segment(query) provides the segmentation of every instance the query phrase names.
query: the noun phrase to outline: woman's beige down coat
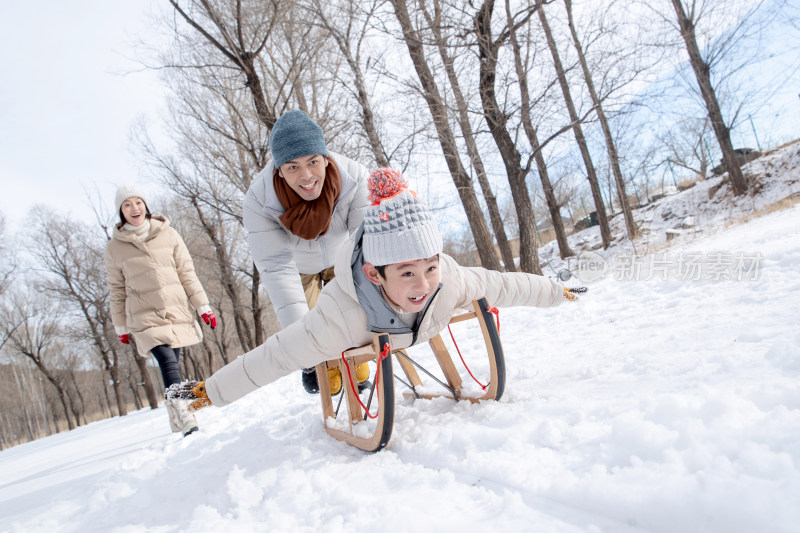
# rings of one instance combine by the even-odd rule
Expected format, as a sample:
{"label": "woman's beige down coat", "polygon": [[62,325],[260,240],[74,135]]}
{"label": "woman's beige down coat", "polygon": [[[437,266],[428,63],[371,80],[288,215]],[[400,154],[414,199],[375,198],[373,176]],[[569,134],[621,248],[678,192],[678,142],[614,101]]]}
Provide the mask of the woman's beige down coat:
{"label": "woman's beige down coat", "polygon": [[150,220],[151,228],[147,237],[142,240],[134,232],[115,227],[112,239],[108,242],[104,256],[110,292],[110,305],[113,324],[118,328],[125,328],[133,334],[139,354],[144,357],[153,347],[165,344],[175,348],[196,344],[202,340],[202,332],[196,320],[195,309],[208,304],[208,299],[195,272],[192,259],[183,240],[164,216],[153,216]]}
{"label": "woman's beige down coat", "polygon": [[[352,236],[347,246],[343,247],[336,263],[336,278],[322,290],[316,306],[295,323],[268,338],[264,344],[239,357],[215,373],[205,382],[208,396],[214,406],[225,405],[298,369],[312,367],[326,360],[335,359],[346,349],[363,346],[372,342],[373,334],[368,329],[366,313],[360,304],[357,296],[350,262],[355,243]],[[412,333],[392,334],[390,340],[393,350],[428,341],[444,329],[457,310],[472,310],[472,301],[485,296],[491,306],[501,307],[524,306],[547,307],[559,305],[563,300],[563,286],[545,277],[526,273],[502,273],[481,268],[461,267],[447,254],[440,254],[439,266],[441,287],[432,300],[419,325],[416,340]]]}

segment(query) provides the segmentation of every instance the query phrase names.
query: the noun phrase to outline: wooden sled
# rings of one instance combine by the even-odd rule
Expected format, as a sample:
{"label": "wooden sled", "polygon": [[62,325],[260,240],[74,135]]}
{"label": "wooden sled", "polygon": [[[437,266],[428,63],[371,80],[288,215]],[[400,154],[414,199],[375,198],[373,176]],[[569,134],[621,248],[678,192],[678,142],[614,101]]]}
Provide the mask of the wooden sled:
{"label": "wooden sled", "polygon": [[[368,452],[375,452],[385,448],[391,437],[394,419],[395,378],[411,390],[403,396],[428,399],[443,396],[474,402],[485,400],[500,400],[505,389],[505,368],[504,357],[499,335],[485,298],[473,302],[474,311],[452,317],[450,324],[476,318],[481,327],[489,360],[490,380],[481,396],[462,397],[462,380],[442,338],[438,335],[429,340],[429,344],[444,376],[444,382],[410,359],[404,350],[391,348],[388,334],[376,334],[372,344],[348,350],[338,359],[326,361],[316,367],[322,404],[325,429],[331,436]],[[376,360],[377,367],[373,387],[366,402],[357,397],[355,370],[357,364]],[[342,392],[338,398],[336,408],[330,391],[327,368],[340,368],[342,379]],[[423,383],[418,372],[418,368],[441,385],[447,392],[420,392]],[[392,353],[404,372],[407,382],[393,375]]]}

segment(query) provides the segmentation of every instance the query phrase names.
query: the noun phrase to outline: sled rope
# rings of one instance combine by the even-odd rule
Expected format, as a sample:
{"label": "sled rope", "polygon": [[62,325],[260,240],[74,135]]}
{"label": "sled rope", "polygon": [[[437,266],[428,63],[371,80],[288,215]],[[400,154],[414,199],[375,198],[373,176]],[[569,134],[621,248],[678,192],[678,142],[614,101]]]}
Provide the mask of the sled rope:
{"label": "sled rope", "polygon": [[499,309],[496,307],[487,307],[486,311],[496,316],[496,323],[498,335],[499,335],[500,329],[499,313]]}
{"label": "sled rope", "polygon": [[[448,330],[450,334],[452,340],[462,362],[462,363],[469,374],[473,379],[481,388],[483,390],[487,390],[487,385],[482,384],[474,375],[466,363],[461,353],[453,334],[449,324],[448,325]],[[497,331],[499,335],[500,328],[499,311],[497,307],[487,307],[486,312],[496,315],[496,321]]]}
{"label": "sled rope", "polygon": [[[341,357],[347,369],[348,382],[349,382],[351,389],[358,402],[364,410],[367,417],[374,419],[378,417],[378,412],[374,415],[370,414],[367,406],[365,406],[357,392],[351,376],[350,367],[345,356],[343,351]],[[379,386],[381,363],[386,357],[390,355],[390,347],[388,343],[385,343],[377,361],[377,366],[375,382],[375,390]]]}

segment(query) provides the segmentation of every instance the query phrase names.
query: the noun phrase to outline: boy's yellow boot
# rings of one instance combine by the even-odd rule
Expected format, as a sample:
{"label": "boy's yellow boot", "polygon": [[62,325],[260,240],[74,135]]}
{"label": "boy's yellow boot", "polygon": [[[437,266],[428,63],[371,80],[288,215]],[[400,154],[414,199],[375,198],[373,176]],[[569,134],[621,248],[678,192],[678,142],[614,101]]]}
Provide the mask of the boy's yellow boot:
{"label": "boy's yellow boot", "polygon": [[339,394],[342,386],[342,379],[340,370],[335,367],[328,369],[328,376],[331,395]]}
{"label": "boy's yellow boot", "polygon": [[[339,368],[329,368],[328,373],[330,389],[332,395],[338,394],[340,392],[342,385],[342,378]],[[356,380],[357,378],[359,392],[361,392],[365,386],[369,387],[368,377],[369,379],[370,372],[368,363],[363,363],[356,366]]]}
{"label": "boy's yellow boot", "polygon": [[356,366],[356,374],[357,382],[360,384],[368,380],[370,375],[370,371],[368,363],[363,363]]}

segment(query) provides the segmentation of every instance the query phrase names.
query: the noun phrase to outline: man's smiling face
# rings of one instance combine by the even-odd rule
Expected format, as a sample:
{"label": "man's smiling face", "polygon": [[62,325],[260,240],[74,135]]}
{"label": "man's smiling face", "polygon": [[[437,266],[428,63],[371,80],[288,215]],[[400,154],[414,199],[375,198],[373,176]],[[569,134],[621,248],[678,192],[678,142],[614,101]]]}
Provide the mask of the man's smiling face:
{"label": "man's smiling face", "polygon": [[311,201],[315,200],[320,196],[325,179],[328,162],[327,158],[319,154],[313,154],[290,160],[279,167],[279,176],[283,178],[289,186],[292,189],[302,198],[307,201]]}

